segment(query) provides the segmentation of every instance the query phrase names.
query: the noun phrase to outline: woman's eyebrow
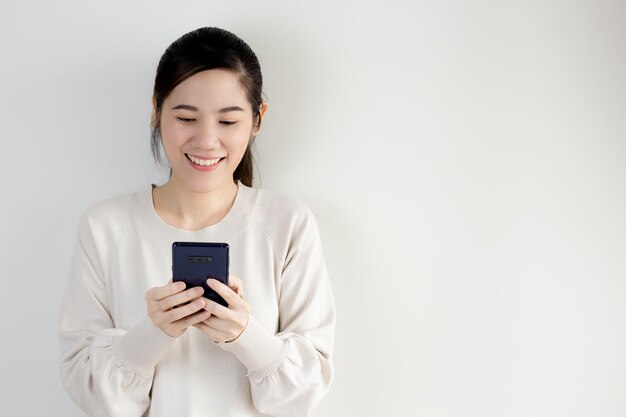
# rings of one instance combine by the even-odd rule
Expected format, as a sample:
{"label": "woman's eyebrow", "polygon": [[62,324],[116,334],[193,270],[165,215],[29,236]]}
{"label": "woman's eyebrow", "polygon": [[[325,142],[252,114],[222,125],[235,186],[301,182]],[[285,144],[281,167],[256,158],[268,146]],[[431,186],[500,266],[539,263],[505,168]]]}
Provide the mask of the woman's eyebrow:
{"label": "woman's eyebrow", "polygon": [[194,111],[198,111],[198,108],[194,106],[184,104],[180,104],[170,109],[173,110],[182,109]]}
{"label": "woman's eyebrow", "polygon": [[229,107],[222,108],[217,112],[222,113],[233,111],[244,111],[244,109],[238,106],[231,106]]}
{"label": "woman's eyebrow", "polygon": [[[170,109],[173,110],[182,109],[194,111],[198,111],[197,107],[185,104],[180,104]],[[233,111],[244,111],[244,109],[238,106],[229,106],[231,107],[226,107],[219,110],[218,111],[219,113],[223,113]]]}

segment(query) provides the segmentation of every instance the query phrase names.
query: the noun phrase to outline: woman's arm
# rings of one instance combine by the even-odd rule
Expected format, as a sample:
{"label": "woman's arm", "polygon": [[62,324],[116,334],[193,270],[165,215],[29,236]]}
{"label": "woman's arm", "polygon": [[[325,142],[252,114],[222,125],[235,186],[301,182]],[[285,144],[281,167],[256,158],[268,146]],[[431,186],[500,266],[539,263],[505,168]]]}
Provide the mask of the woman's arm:
{"label": "woman's arm", "polygon": [[231,342],[217,344],[222,348],[232,352],[247,368],[253,402],[259,411],[278,417],[295,416],[308,416],[328,391],[333,379],[333,369],[332,358],[336,317],[334,301],[326,268],[317,224],[312,213],[307,207],[293,232],[282,274],[282,280],[279,301],[280,326],[278,334],[274,334],[268,330],[251,315],[243,332]]}
{"label": "woman's arm", "polygon": [[72,260],[70,274],[59,315],[60,359],[61,378],[65,388],[75,403],[90,416],[141,416],[149,406],[154,367],[165,354],[175,339],[154,326],[147,316],[131,329],[116,328],[111,317],[106,282],[108,256],[103,248],[114,246],[115,242],[106,242],[94,226],[96,222],[86,213],[80,219]]}

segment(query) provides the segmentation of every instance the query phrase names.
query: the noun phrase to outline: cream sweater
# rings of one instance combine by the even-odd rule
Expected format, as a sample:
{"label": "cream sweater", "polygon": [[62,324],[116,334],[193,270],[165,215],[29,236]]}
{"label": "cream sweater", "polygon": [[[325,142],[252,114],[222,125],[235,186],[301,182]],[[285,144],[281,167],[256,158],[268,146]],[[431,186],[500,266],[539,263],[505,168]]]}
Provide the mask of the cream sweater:
{"label": "cream sweater", "polygon": [[[61,377],[66,390],[77,405],[90,416],[208,417],[213,416],[308,416],[327,392],[333,379],[332,361],[335,325],[335,308],[316,221],[310,209],[297,199],[238,184],[238,192],[231,210],[219,223],[197,231],[182,230],[165,223],[154,210],[151,186],[139,192],[102,201],[91,206],[80,217],[70,272],[59,317]],[[230,273],[241,278],[251,313],[247,326],[237,339],[229,343],[214,343],[204,333],[192,327],[179,337],[170,337],[153,325],[146,312],[145,293],[149,288],[166,284],[171,277],[171,246],[174,241],[227,242],[230,247]]]}

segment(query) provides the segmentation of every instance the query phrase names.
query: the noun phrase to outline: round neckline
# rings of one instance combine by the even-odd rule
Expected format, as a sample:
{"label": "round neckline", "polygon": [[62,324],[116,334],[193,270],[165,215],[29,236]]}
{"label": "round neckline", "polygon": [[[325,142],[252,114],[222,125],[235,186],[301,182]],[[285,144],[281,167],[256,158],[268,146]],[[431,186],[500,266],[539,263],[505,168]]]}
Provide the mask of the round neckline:
{"label": "round neckline", "polygon": [[157,217],[161,222],[167,225],[176,231],[191,232],[200,232],[213,226],[215,226],[224,221],[228,218],[236,204],[240,193],[240,187],[241,181],[236,182],[237,189],[234,201],[230,208],[222,219],[216,223],[196,230],[192,230],[184,229],[177,227],[165,221],[158,213],[155,206],[153,190],[158,186],[155,184],[150,184],[150,204],[152,209],[153,215]]}
{"label": "round neckline", "polygon": [[237,192],[233,204],[227,213],[219,222],[194,231],[178,228],[164,221],[158,214],[154,205],[153,190],[157,185],[151,183],[143,193],[139,193],[139,197],[132,208],[133,217],[139,231],[148,237],[152,242],[165,249],[171,249],[171,244],[175,241],[186,241],[197,242],[202,241],[223,242],[227,243],[235,238],[246,226],[251,213],[249,201],[249,195],[253,190],[237,180]]}

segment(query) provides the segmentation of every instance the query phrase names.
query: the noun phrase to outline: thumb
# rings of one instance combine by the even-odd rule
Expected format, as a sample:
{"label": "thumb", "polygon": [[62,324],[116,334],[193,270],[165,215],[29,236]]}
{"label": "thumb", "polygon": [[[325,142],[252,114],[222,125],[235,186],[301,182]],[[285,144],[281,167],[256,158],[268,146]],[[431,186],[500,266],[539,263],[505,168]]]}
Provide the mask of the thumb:
{"label": "thumb", "polygon": [[231,275],[229,277],[229,287],[235,291],[240,297],[244,297],[243,284],[243,283],[240,278],[237,277],[237,276]]}

